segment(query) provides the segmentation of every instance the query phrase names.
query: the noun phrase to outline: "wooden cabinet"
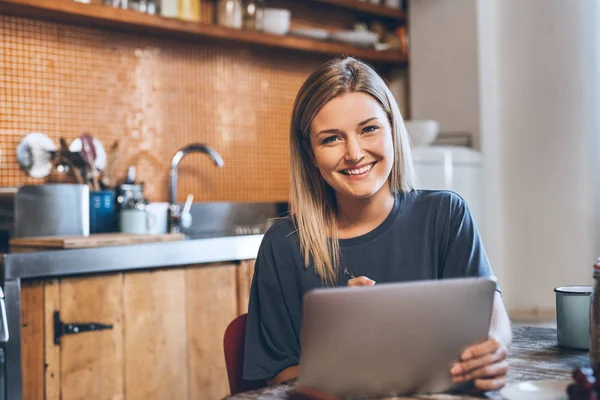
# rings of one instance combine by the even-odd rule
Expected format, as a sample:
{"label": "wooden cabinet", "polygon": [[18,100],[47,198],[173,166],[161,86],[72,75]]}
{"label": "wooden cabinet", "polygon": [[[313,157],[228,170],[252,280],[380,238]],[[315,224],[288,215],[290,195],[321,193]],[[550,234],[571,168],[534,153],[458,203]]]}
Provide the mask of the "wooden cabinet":
{"label": "wooden cabinet", "polygon": [[[223,335],[227,324],[238,315],[247,312],[247,304],[254,265],[253,261],[243,261],[239,263],[201,265],[178,268],[101,275],[22,283],[22,331],[23,399],[166,399],[210,399],[221,398],[229,394],[223,351]],[[113,326],[109,329],[62,335],[59,345],[55,343],[55,314],[58,310],[61,322],[78,324],[97,323]]]}

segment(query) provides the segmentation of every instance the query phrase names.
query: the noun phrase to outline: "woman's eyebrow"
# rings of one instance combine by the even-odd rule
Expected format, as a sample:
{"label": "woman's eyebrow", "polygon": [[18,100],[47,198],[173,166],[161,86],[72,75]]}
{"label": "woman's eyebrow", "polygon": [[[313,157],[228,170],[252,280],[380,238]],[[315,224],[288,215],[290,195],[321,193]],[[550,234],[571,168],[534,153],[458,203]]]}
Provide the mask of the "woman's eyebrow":
{"label": "woman's eyebrow", "polygon": [[333,128],[333,129],[322,130],[317,133],[316,136],[317,136],[321,134],[326,134],[339,133],[343,132],[341,130]]}
{"label": "woman's eyebrow", "polygon": [[[338,129],[334,128],[332,129],[328,129],[319,131],[316,135],[317,136],[321,134],[326,134],[341,133],[342,131]],[[378,117],[372,117],[370,118],[365,120],[356,125],[359,127],[362,126],[368,123],[373,120],[378,119]]]}
{"label": "woman's eyebrow", "polygon": [[359,123],[357,126],[359,126],[359,127],[364,125],[373,120],[377,119],[377,117],[374,117],[370,118]]}

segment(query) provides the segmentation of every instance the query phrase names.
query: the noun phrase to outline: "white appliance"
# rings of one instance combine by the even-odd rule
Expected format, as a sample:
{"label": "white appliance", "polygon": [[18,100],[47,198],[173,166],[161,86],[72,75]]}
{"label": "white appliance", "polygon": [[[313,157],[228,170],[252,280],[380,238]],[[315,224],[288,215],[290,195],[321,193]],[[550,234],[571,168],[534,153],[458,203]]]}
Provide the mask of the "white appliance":
{"label": "white appliance", "polygon": [[428,146],[413,148],[413,156],[417,179],[417,189],[438,190],[451,190],[463,197],[467,203],[481,235],[485,237],[484,204],[484,191],[483,158],[481,153],[464,147],[452,146]]}

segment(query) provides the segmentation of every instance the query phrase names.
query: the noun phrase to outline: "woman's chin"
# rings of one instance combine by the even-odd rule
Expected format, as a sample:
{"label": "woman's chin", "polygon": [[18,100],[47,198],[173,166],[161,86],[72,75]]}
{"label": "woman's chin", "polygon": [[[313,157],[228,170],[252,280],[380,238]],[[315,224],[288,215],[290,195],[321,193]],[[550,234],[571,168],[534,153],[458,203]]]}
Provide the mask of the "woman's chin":
{"label": "woman's chin", "polygon": [[342,190],[336,190],[337,195],[343,197],[350,199],[363,199],[370,198],[378,192],[380,188],[357,188],[349,190],[346,188]]}

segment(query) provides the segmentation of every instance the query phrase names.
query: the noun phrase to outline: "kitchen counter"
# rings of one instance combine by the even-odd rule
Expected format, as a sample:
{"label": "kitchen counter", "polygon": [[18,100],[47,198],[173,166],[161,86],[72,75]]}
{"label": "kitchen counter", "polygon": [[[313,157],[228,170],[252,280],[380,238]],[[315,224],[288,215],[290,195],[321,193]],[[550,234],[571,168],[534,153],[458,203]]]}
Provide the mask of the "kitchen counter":
{"label": "kitchen counter", "polygon": [[256,258],[263,235],[249,235],[218,237],[204,236],[190,237],[182,241],[141,244],[110,247],[45,251],[29,253],[2,254],[1,266],[4,280],[48,278],[96,273],[158,268],[168,266],[178,266],[250,259]]}
{"label": "kitchen counter", "polygon": [[6,362],[7,366],[6,381],[11,383],[7,386],[8,399],[22,399],[21,350],[21,285],[24,280],[46,279],[140,270],[146,270],[204,264],[210,265],[215,263],[248,260],[256,258],[263,235],[256,235],[229,235],[225,236],[207,235],[186,238],[186,240],[94,248],[58,250],[6,254],[0,255],[0,271],[5,294],[7,324],[10,338],[6,346]]}

